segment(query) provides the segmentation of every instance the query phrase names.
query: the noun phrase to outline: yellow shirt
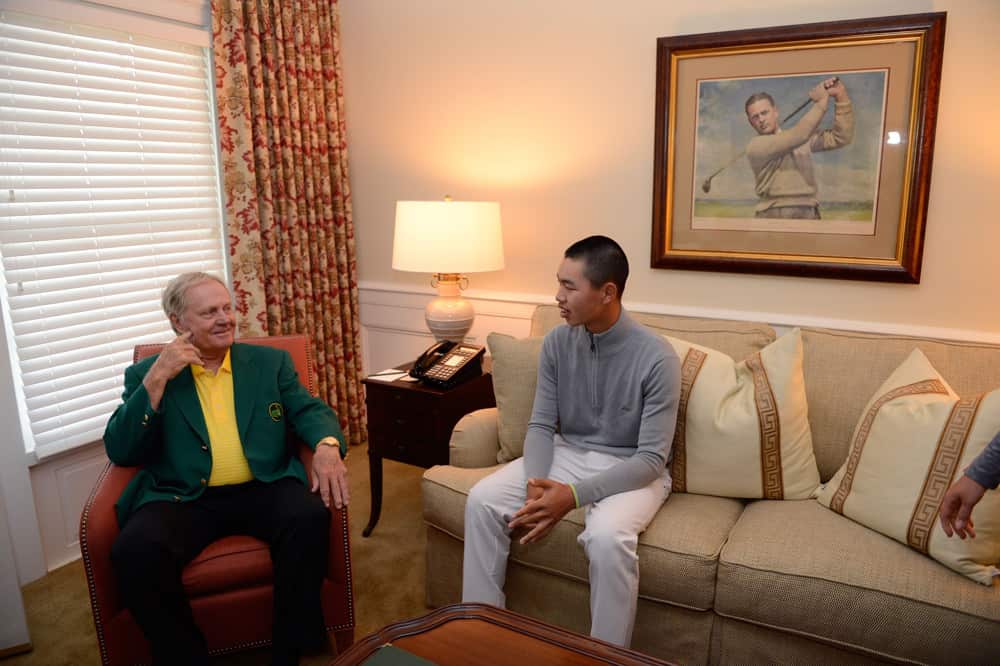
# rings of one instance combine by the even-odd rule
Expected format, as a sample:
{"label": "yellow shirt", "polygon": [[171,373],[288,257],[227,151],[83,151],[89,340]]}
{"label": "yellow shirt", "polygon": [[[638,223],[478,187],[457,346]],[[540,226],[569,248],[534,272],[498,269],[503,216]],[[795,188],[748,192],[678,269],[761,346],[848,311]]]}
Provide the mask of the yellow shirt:
{"label": "yellow shirt", "polygon": [[217,373],[208,372],[203,366],[195,365],[190,366],[207,428],[213,460],[212,469],[208,485],[213,486],[243,483],[254,479],[245,455],[239,435],[235,412],[233,380],[230,355],[228,350],[224,360]]}

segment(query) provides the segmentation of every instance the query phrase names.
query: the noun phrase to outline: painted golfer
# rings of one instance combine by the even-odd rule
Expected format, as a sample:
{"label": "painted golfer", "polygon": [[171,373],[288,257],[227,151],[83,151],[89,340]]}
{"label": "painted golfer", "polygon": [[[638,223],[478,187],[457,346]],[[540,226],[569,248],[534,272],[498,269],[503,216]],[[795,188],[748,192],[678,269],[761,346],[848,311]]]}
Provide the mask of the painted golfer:
{"label": "painted golfer", "polygon": [[[745,105],[747,119],[758,135],[751,139],[746,149],[746,154],[755,177],[755,189],[759,200],[755,208],[755,218],[820,219],[820,215],[812,153],[840,148],[851,143],[854,137],[854,117],[851,102],[843,82],[834,77],[825,80],[810,90],[811,107],[793,127],[783,129],[774,99],[766,92],[755,93],[748,98]],[[825,115],[831,96],[834,100],[835,109],[832,127],[820,130],[819,125]]]}

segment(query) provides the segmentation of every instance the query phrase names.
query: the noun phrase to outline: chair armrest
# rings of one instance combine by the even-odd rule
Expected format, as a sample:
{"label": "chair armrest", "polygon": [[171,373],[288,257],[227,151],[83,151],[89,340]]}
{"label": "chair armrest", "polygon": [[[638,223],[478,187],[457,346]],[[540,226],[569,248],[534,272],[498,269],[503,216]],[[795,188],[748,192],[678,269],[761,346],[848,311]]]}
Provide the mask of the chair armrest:
{"label": "chair armrest", "polygon": [[497,464],[497,456],[500,449],[496,406],[471,412],[460,419],[453,430],[449,446],[449,461],[452,466],[467,468],[491,467]]}
{"label": "chair armrest", "polygon": [[[338,509],[331,504],[330,510],[331,518],[329,533],[329,548],[328,569],[325,577],[332,582],[342,585],[348,585],[350,578],[350,559],[348,510],[347,506]],[[300,443],[298,451],[299,457],[305,469],[308,488],[312,483],[312,463],[314,452],[304,443]]]}
{"label": "chair armrest", "polygon": [[140,469],[136,467],[121,467],[109,462],[100,476],[82,512],[79,534],[81,553],[87,575],[95,621],[99,623],[105,618],[110,618],[124,607],[111,565],[111,548],[120,531],[114,505],[129,482]]}

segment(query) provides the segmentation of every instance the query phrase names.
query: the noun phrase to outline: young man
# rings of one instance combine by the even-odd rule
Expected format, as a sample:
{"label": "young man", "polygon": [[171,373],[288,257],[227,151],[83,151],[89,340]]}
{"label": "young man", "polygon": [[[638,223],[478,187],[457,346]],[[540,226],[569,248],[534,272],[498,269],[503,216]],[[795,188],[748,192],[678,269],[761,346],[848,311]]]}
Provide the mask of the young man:
{"label": "young man", "polygon": [[[814,104],[792,128],[781,129],[779,111],[772,98],[767,92],[755,93],[744,103],[747,120],[758,134],[748,144],[746,153],[755,177],[756,191],[759,199],[754,216],[761,218],[820,219],[812,153],[840,148],[850,143],[854,136],[854,119],[852,105],[843,82],[836,78],[828,78],[808,92]],[[820,132],[817,128],[827,110],[831,95],[836,102],[833,126]]]}
{"label": "young man", "polygon": [[482,480],[471,489],[465,513],[463,601],[505,605],[503,589],[512,531],[524,545],[543,539],[567,512],[578,506],[587,506],[586,527],[578,538],[589,559],[592,636],[623,646],[630,644],[638,593],[637,539],[670,493],[671,481],[667,468],[679,399],[679,360],[667,341],[633,321],[622,308],[621,299],[628,273],[628,262],[619,244],[604,236],[592,236],[570,245],[559,268],[556,300],[567,325],[555,328],[543,339],[534,405],[524,445],[524,456]]}
{"label": "young man", "polygon": [[[195,624],[181,581],[181,569],[212,541],[229,534],[249,534],[269,543],[274,567],[273,664],[296,664],[301,651],[323,649],[326,639],[320,599],[321,582],[328,560],[329,503],[341,507],[348,502],[344,438],[334,411],[302,387],[288,353],[261,346],[234,344],[235,319],[228,288],[216,277],[202,273],[185,273],[170,282],[163,293],[163,308],[178,336],[157,355],[126,368],[123,401],[109,420],[104,437],[108,457],[118,465],[144,465],[115,504],[122,530],[112,548],[112,562],[124,600],[151,645],[154,664],[208,664],[205,639]],[[311,472],[313,495],[307,486],[305,469],[286,445],[286,425],[316,450]]]}

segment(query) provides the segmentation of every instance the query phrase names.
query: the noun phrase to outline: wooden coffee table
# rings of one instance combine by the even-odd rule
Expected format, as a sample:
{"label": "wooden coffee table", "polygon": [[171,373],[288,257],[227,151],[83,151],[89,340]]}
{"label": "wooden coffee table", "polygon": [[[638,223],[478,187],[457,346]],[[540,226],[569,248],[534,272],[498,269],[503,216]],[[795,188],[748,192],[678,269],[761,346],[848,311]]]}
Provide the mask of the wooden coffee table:
{"label": "wooden coffee table", "polygon": [[457,604],[441,608],[422,617],[393,624],[357,642],[334,661],[335,666],[350,666],[363,663],[381,647],[387,643],[441,666],[525,666],[531,664],[560,665],[646,665],[665,666],[667,662],[544,623],[513,612],[481,604]]}

